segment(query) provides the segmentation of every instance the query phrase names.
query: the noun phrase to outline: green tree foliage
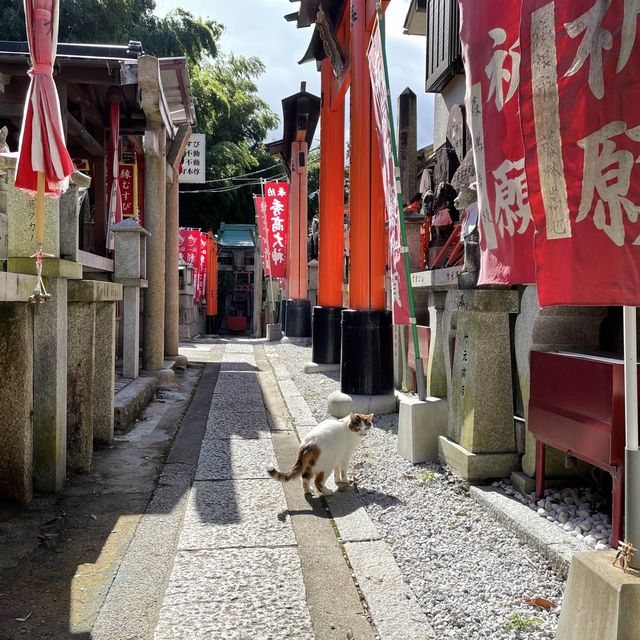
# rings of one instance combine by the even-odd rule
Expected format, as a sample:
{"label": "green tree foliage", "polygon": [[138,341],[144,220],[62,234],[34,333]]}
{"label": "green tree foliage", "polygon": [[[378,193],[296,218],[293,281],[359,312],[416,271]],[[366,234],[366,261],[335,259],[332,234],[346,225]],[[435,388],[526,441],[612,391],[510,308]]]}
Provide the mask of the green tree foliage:
{"label": "green tree foliage", "polygon": [[[199,123],[199,130],[207,134],[207,179],[216,181],[206,187],[218,192],[186,194],[181,195],[181,209],[185,214],[185,226],[205,226],[206,220],[216,229],[220,221],[251,223],[254,219],[253,194],[261,191],[257,185],[237,187],[257,182],[256,172],[273,166],[271,171],[266,171],[261,175],[274,176],[283,173],[280,164],[267,153],[262,142],[268,131],[278,126],[278,119],[268,105],[259,96],[255,81],[264,71],[264,66],[260,60],[254,57],[247,58],[233,55],[227,56],[221,55],[216,59],[192,70],[191,82]],[[248,173],[252,174],[243,179],[230,179]],[[193,190],[202,192],[202,186],[195,186]]]}
{"label": "green tree foliage", "polygon": [[[279,163],[266,152],[263,141],[268,131],[278,126],[278,118],[260,97],[255,82],[265,70],[261,61],[255,57],[225,56],[219,52],[218,41],[224,27],[214,20],[200,18],[179,7],[162,18],[154,14],[155,0],[65,0],[60,7],[59,42],[126,44],[131,40],[139,40],[147,53],[160,57],[185,56],[188,61],[197,119],[196,130],[207,134],[207,179],[212,182],[205,186],[193,186],[192,190],[214,189],[218,192],[181,195],[181,225],[217,229],[220,222],[252,222],[254,218],[252,195],[260,190],[256,187],[231,188],[256,179],[232,180],[228,178],[271,167],[275,167],[263,175],[282,174]],[[2,39],[22,41],[26,39],[22,0],[4,0],[0,6],[0,19],[3,25]]]}

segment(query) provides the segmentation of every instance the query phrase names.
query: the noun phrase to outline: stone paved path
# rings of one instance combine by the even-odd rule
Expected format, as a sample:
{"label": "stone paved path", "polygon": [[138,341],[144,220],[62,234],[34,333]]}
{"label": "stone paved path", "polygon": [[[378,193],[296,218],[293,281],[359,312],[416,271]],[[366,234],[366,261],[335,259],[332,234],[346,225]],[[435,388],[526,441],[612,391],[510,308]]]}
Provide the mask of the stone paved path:
{"label": "stone paved path", "polygon": [[434,635],[384,542],[353,491],[337,494],[326,500],[304,498],[298,481],[283,485],[268,478],[267,466],[291,467],[300,438],[316,423],[307,404],[272,346],[234,340],[226,345],[212,400],[193,485],[190,490],[172,571],[163,598],[154,635],[155,640],[347,640],[427,640]]}
{"label": "stone paved path", "polygon": [[275,463],[270,430],[257,376],[256,360],[251,345],[238,343],[226,347],[203,442],[195,481],[191,490],[172,575],[165,594],[155,635],[156,640],[208,638],[217,639],[281,638],[302,640],[314,638],[305,592],[299,555],[290,519],[279,520],[273,515],[287,510],[287,503],[281,486],[269,479],[265,471],[267,466]]}

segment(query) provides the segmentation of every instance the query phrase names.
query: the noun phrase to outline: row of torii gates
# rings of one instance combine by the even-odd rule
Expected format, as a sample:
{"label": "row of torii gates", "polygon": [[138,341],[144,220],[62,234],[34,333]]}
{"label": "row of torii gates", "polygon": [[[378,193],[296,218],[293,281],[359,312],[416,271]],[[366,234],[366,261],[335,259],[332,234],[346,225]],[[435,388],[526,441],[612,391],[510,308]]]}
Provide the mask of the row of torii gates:
{"label": "row of torii gates", "polygon": [[[321,75],[321,100],[304,91],[282,101],[285,118],[283,140],[270,146],[271,152],[282,156],[290,171],[291,185],[286,317],[286,334],[291,337],[304,336],[310,313],[307,288],[307,263],[306,259],[307,225],[306,157],[317,121],[318,101],[321,121],[320,154],[320,242],[318,276],[318,304],[312,312],[312,360],[318,364],[341,364],[341,391],[349,395],[380,396],[394,394],[392,313],[386,307],[385,279],[386,275],[385,205],[367,53],[372,30],[375,23],[377,2],[373,0],[300,0],[300,10],[285,17],[299,28],[315,25],[310,45],[300,63],[315,60]],[[348,309],[343,307],[345,98],[350,89],[350,121],[349,270]],[[383,12],[389,3],[382,1]]]}

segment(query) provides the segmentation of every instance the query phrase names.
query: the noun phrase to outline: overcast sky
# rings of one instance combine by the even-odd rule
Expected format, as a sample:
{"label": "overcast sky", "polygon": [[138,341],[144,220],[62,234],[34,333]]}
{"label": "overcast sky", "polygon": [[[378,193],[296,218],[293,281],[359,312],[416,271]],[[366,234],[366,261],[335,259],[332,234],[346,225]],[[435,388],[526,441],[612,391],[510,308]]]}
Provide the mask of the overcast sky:
{"label": "overcast sky", "polygon": [[[181,0],[180,7],[200,16],[210,17],[223,24],[226,29],[221,41],[221,48],[226,54],[231,52],[247,56],[258,56],[266,66],[266,72],[258,82],[260,93],[278,115],[282,116],[281,99],[298,91],[302,80],[307,82],[307,90],[319,95],[319,75],[313,62],[302,65],[296,63],[305,53],[312,34],[312,28],[296,29],[295,24],[286,22],[283,16],[297,10],[300,4],[287,0]],[[433,139],[433,97],[424,92],[425,62],[425,38],[404,35],[402,28],[410,0],[392,0],[387,11],[386,21],[390,79],[395,108],[397,95],[408,86],[418,95],[418,147],[430,144]],[[177,6],[176,0],[156,0],[158,14],[163,15]],[[273,131],[268,136],[268,141],[281,138],[281,131]]]}

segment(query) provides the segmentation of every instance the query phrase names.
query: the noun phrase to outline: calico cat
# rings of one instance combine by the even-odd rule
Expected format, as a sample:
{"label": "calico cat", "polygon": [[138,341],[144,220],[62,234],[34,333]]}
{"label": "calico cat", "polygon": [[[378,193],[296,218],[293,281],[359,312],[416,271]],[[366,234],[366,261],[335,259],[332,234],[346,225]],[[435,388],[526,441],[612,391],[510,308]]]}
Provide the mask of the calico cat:
{"label": "calico cat", "polygon": [[273,468],[268,469],[269,476],[279,481],[286,482],[301,476],[304,494],[311,494],[310,481],[314,478],[316,488],[323,495],[328,496],[334,493],[325,486],[325,482],[332,473],[340,491],[344,491],[348,487],[347,468],[351,457],[360,440],[370,430],[373,414],[351,414],[341,419],[328,418],[312,429],[300,445],[296,462],[289,472],[283,473]]}

